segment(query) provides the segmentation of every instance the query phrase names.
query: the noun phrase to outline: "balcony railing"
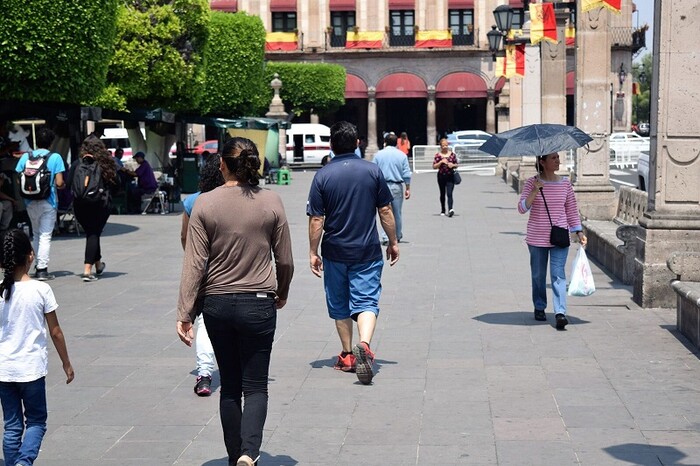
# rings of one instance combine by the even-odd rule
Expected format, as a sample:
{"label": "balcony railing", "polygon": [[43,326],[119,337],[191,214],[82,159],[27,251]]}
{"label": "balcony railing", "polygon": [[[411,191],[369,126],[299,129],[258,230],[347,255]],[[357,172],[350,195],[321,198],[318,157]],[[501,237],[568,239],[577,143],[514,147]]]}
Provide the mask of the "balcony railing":
{"label": "balcony railing", "polygon": [[610,29],[611,43],[611,48],[622,49],[629,49],[635,52],[646,46],[646,28],[640,28],[638,29],[630,27],[615,27]]}

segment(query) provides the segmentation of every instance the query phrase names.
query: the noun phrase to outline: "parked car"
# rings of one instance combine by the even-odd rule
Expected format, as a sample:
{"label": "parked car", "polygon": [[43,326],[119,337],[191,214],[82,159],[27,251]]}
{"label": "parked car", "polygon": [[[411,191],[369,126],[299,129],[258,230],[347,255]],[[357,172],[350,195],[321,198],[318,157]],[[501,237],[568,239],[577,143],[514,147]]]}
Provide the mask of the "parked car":
{"label": "parked car", "polygon": [[447,140],[449,145],[452,146],[459,144],[471,144],[480,143],[482,144],[491,137],[491,134],[480,130],[465,130],[453,132],[447,135]]}
{"label": "parked car", "polygon": [[648,187],[649,169],[649,151],[643,151],[640,155],[638,161],[637,167],[638,179],[638,187],[640,190],[647,191]]}
{"label": "parked car", "polygon": [[218,140],[207,140],[195,146],[191,151],[191,152],[201,156],[206,156],[212,154],[218,153]]}
{"label": "parked car", "polygon": [[633,132],[620,132],[609,135],[609,146],[611,163],[618,167],[637,166],[637,161],[642,151],[650,151],[650,142],[649,138],[640,136]]}
{"label": "parked car", "polygon": [[637,125],[637,134],[644,137],[649,136],[650,132],[650,124],[647,122],[642,122]]}

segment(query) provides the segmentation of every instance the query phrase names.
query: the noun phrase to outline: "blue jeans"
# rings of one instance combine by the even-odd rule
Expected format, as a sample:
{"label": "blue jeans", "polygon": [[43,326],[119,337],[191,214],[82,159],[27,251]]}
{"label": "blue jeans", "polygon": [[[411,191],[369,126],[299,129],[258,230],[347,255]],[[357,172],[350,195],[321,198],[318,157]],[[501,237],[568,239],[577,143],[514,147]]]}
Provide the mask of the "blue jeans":
{"label": "blue jeans", "polygon": [[38,456],[42,440],[46,431],[47,411],[45,384],[45,378],[43,377],[31,382],[0,382],[0,399],[2,406],[4,422],[3,452],[5,465],[12,466],[19,464],[26,466],[33,465],[34,461]]}
{"label": "blue jeans", "polygon": [[530,262],[532,286],[532,299],[535,310],[545,310],[547,305],[546,286],[546,279],[547,265],[548,259],[550,264],[550,278],[553,292],[554,310],[555,314],[566,314],[566,284],[565,267],[569,248],[549,247],[539,247],[528,245],[530,253]]}
{"label": "blue jeans", "polygon": [[[259,455],[268,406],[268,380],[270,359],[276,324],[277,311],[272,297],[258,297],[254,292],[244,294],[205,295],[203,307],[204,322],[216,356],[221,378],[220,415],[224,438],[230,464],[244,454],[255,460]],[[244,410],[242,404],[242,396],[245,402]]]}
{"label": "blue jeans", "polygon": [[[402,208],[404,197],[404,185],[401,183],[387,183],[393,197],[391,204],[393,214],[395,221],[395,227],[397,239],[399,242],[402,238]],[[389,240],[383,229],[381,229],[382,234],[381,236],[383,242]]]}

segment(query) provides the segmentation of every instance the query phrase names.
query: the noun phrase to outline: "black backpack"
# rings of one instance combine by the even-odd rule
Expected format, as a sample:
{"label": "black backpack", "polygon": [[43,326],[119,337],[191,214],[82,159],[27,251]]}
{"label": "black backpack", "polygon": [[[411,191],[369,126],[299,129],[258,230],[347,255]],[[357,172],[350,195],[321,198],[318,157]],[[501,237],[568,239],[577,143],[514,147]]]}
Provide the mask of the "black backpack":
{"label": "black backpack", "polygon": [[51,193],[51,179],[52,175],[48,167],[48,158],[53,154],[49,153],[43,156],[33,154],[28,157],[23,170],[20,174],[20,193],[23,198],[33,200],[48,199]]}
{"label": "black backpack", "polygon": [[108,195],[108,190],[105,188],[101,168],[97,162],[87,163],[83,160],[77,165],[71,184],[71,191],[74,197],[74,201],[94,204],[105,201]]}

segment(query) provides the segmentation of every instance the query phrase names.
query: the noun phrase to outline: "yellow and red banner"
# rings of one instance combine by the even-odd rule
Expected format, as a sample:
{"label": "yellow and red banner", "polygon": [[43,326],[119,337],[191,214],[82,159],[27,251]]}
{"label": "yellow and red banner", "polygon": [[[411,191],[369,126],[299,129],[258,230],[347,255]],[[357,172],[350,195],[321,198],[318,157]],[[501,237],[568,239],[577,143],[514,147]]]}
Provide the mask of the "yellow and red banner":
{"label": "yellow and red banner", "polygon": [[495,73],[496,77],[504,77],[508,79],[515,76],[524,77],[525,67],[525,44],[519,44],[515,45],[505,45],[505,57],[497,57]]}
{"label": "yellow and red banner", "polygon": [[636,82],[633,82],[632,85],[632,94],[635,95],[640,95],[641,93],[640,88],[640,84]]}
{"label": "yellow and red banner", "polygon": [[361,48],[365,49],[372,48],[380,48],[382,47],[385,34],[383,31],[364,31],[360,32],[347,32],[346,37],[346,49],[357,49]]}
{"label": "yellow and red banner", "polygon": [[452,34],[451,30],[420,30],[416,33],[415,40],[415,48],[443,48],[452,46]]}
{"label": "yellow and red banner", "polygon": [[621,9],[621,0],[582,0],[582,11],[587,11],[591,10],[595,8],[602,7],[606,8],[616,13],[620,13]]}
{"label": "yellow and red banner", "polygon": [[292,51],[297,50],[297,34],[293,32],[268,32],[266,35],[265,51]]}
{"label": "yellow and red banner", "polygon": [[565,29],[565,38],[566,46],[574,46],[575,44],[576,31],[574,26],[573,24],[569,24]]}
{"label": "yellow and red banner", "polygon": [[557,35],[556,20],[553,3],[532,3],[529,5],[531,22],[531,30],[530,32],[531,44],[536,44],[543,40],[557,43]]}

